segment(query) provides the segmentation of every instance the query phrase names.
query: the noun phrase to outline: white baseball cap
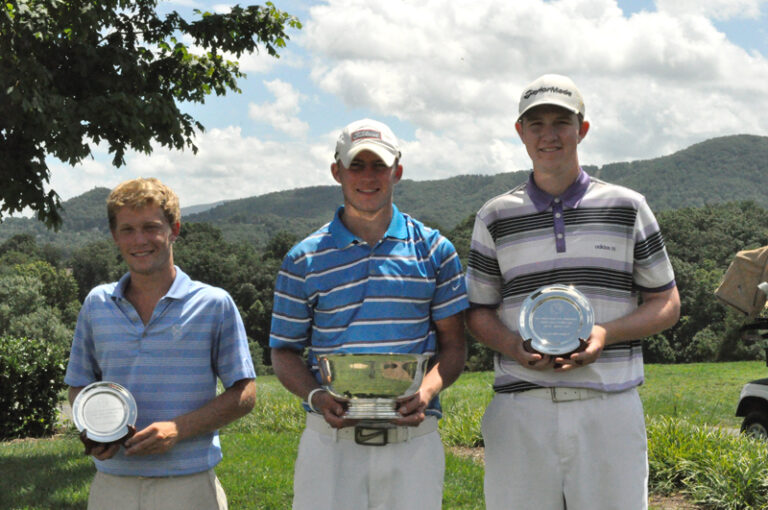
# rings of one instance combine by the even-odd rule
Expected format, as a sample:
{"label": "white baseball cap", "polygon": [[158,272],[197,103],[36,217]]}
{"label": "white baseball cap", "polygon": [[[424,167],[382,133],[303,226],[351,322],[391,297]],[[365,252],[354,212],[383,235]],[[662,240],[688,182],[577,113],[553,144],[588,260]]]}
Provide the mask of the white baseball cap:
{"label": "white baseball cap", "polygon": [[371,119],[363,119],[351,123],[343,129],[337,141],[335,158],[341,161],[344,167],[349,167],[351,162],[357,154],[364,150],[368,150],[376,154],[387,166],[391,166],[400,155],[398,140],[389,127],[382,123]]}
{"label": "white baseball cap", "polygon": [[584,116],[585,112],[585,107],[582,95],[572,80],[566,76],[555,74],[545,74],[536,79],[526,87],[520,97],[518,121],[531,108],[541,105],[554,105],[562,107],[575,113]]}

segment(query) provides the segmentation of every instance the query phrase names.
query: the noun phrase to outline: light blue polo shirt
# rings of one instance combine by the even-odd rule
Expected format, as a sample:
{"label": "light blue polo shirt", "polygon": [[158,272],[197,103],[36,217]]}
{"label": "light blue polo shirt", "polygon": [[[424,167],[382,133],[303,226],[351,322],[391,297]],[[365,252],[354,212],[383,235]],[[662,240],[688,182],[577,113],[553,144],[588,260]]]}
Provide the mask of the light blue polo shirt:
{"label": "light blue polo shirt", "polygon": [[[138,409],[136,428],[140,430],[157,421],[166,421],[199,408],[215,398],[217,376],[227,389],[239,380],[256,378],[242,321],[234,302],[226,291],[192,280],[176,266],[176,277],[169,291],[158,303],[147,326],[123,293],[131,274],[124,275],[119,282],[101,285],[93,289],[85,299],[79,315],[64,383],[74,387],[85,386],[96,381],[111,381],[123,385],[134,395]],[[106,461],[95,460],[97,470],[114,475],[141,476],[170,476],[197,473],[214,467],[222,458],[218,434],[214,432],[179,442],[165,454],[126,457],[122,448],[116,456]]]}
{"label": "light blue polo shirt", "polygon": [[[437,347],[437,337],[434,322],[456,314],[468,307],[465,284],[460,261],[452,244],[436,230],[427,227],[395,207],[391,222],[383,238],[373,247],[355,236],[345,227],[340,218],[343,210],[340,206],[332,221],[293,247],[286,255],[276,281],[270,339],[271,348],[308,349],[308,364],[318,378],[317,355],[324,353],[369,353],[386,352],[435,354]],[[439,414],[439,403],[436,398],[430,406],[433,414]]]}

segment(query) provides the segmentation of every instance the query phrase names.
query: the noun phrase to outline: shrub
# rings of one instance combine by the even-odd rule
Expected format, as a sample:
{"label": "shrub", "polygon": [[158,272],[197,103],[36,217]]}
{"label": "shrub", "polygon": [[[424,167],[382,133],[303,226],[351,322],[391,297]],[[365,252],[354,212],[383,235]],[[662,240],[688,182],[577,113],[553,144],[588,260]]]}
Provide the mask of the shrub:
{"label": "shrub", "polygon": [[23,437],[38,437],[49,435],[54,431],[57,420],[58,393],[64,388],[63,379],[65,368],[61,351],[49,345],[44,341],[34,339],[3,336],[0,340],[0,440]]}
{"label": "shrub", "polygon": [[723,428],[693,425],[684,420],[661,417],[648,420],[650,483],[651,491],[663,494],[681,492],[694,502],[714,510],[743,510],[768,507],[768,446],[766,442],[737,435]]}

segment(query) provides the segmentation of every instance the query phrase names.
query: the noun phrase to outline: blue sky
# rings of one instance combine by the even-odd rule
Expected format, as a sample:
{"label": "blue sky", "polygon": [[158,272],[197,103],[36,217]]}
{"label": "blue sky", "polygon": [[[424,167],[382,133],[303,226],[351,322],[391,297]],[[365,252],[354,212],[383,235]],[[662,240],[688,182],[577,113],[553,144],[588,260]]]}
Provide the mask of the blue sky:
{"label": "blue sky", "polygon": [[[299,17],[305,28],[293,32],[279,60],[263,53],[239,59],[247,78],[240,83],[242,93],[210,98],[204,104],[183,106],[207,127],[197,138],[198,154],[156,148],[152,155],[128,154],[127,165],[115,170],[102,146],[93,157],[74,168],[52,159],[52,187],[66,200],[98,186],[110,187],[136,176],[156,176],[176,189],[184,206],[248,197],[297,187],[334,184],[329,171],[336,135],[345,124],[365,116],[388,122],[402,142],[404,177],[420,181],[464,174],[489,174],[528,169],[531,165],[513,127],[521,88],[539,75],[554,72],[571,76],[584,96],[591,130],[579,148],[581,164],[594,165],[664,156],[710,138],[741,133],[768,135],[768,0],[667,0],[645,1],[585,0],[475,0],[471,3],[452,0],[388,0],[384,2],[273,0],[277,7]],[[190,14],[192,8],[221,11],[232,4],[194,0],[163,1],[160,8]]]}

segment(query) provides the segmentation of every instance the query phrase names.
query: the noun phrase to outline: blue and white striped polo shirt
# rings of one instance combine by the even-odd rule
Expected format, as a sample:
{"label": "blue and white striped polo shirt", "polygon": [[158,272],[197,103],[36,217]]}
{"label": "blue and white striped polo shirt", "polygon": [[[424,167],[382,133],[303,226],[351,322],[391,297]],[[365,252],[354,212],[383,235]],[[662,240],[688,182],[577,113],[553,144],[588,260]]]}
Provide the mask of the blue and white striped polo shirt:
{"label": "blue and white striped polo shirt", "polygon": [[[124,275],[119,282],[101,285],[93,289],[85,299],[79,315],[65,379],[68,386],[79,387],[101,380],[115,382],[124,386],[132,393],[137,403],[138,413],[136,427],[139,431],[154,422],[169,420],[202,407],[216,396],[216,377],[220,378],[227,389],[239,380],[256,378],[243,324],[233,300],[226,291],[192,280],[176,266],[176,277],[169,291],[157,304],[149,323],[145,326],[135,309],[123,294],[131,274]],[[112,459],[95,462],[98,470],[109,474],[128,476],[170,476],[197,473],[213,467],[223,458],[217,432],[179,442],[166,454],[126,457],[123,449]]]}
{"label": "blue and white striped polo shirt", "polygon": [[[468,307],[462,267],[453,245],[437,231],[394,209],[393,217],[383,239],[373,247],[356,237],[345,227],[340,218],[344,207],[339,207],[332,221],[293,247],[286,255],[276,281],[270,339],[271,348],[286,348],[301,351],[308,347],[308,363],[317,377],[317,355],[324,353],[364,353],[387,352],[435,354],[437,347],[437,335],[433,322],[456,314]],[[432,409],[439,409],[437,401]]]}
{"label": "blue and white striped polo shirt", "polygon": [[[673,272],[656,219],[642,196],[632,190],[592,178],[582,170],[574,183],[560,197],[553,197],[536,186],[532,174],[528,182],[490,200],[481,208],[476,217],[467,272],[468,292],[472,305],[498,307],[499,318],[511,331],[517,331],[519,310],[525,298],[540,286],[551,284],[574,285],[589,299],[594,309],[596,323],[604,323],[627,315],[638,306],[638,292],[660,292],[675,286]],[[641,384],[643,380],[642,344],[640,340],[607,346],[596,363],[568,372],[535,371],[522,367],[512,359],[496,355],[494,388],[498,391],[512,391],[533,386],[562,386],[591,388],[603,391],[621,391]]]}

